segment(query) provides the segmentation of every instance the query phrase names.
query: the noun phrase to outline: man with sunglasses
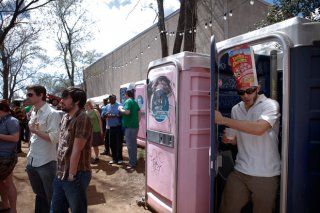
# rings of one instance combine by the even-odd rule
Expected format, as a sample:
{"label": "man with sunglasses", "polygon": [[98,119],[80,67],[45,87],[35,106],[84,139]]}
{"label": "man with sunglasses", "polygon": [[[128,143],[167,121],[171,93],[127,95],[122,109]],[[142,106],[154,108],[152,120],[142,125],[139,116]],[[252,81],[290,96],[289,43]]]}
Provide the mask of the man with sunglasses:
{"label": "man with sunglasses", "polygon": [[256,83],[248,85],[237,82],[238,94],[242,101],[234,106],[231,113],[231,118],[225,117],[219,112],[215,110],[215,124],[224,125],[235,130],[237,137],[233,140],[228,140],[225,134],[221,142],[237,145],[238,151],[235,163],[234,171],[228,176],[227,182],[222,195],[222,199],[220,209],[220,213],[228,213],[241,212],[241,209],[251,200],[253,204],[253,212],[265,212],[272,213],[275,207],[276,194],[278,189],[280,170],[280,157],[278,147],[279,118],[280,116],[278,103],[262,94],[259,94],[260,86]]}
{"label": "man with sunglasses", "polygon": [[31,112],[29,124],[30,136],[30,148],[27,157],[27,165],[26,170],[33,190],[36,195],[35,206],[35,212],[44,212],[42,213],[50,212],[50,205],[52,197],[53,189],[52,185],[56,172],[57,155],[56,148],[59,137],[59,126],[61,118],[58,111],[50,107],[46,100],[46,90],[44,86],[40,85],[31,85],[27,87],[27,100],[33,107]]}

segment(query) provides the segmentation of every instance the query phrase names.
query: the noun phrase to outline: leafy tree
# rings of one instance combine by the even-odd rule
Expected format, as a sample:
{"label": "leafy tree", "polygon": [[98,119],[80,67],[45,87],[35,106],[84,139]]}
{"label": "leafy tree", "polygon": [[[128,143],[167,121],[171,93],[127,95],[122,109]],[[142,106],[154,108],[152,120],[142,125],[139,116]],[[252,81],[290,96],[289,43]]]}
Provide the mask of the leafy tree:
{"label": "leafy tree", "polygon": [[45,63],[34,63],[35,59],[38,59],[38,61],[45,61],[46,57],[42,48],[38,46],[35,42],[38,38],[39,30],[35,30],[28,26],[22,27],[17,27],[10,32],[7,36],[6,41],[0,50],[2,66],[0,64],[0,74],[4,81],[2,83],[3,88],[7,88],[3,90],[2,96],[11,101],[17,91],[24,89],[25,85],[25,81],[33,77],[37,71],[43,67]]}
{"label": "leafy tree", "polygon": [[53,73],[39,73],[38,72],[37,77],[35,80],[36,83],[47,86],[46,87],[47,93],[50,94],[60,96],[61,93],[64,88],[68,87],[69,84],[67,76],[64,74],[56,72]]}
{"label": "leafy tree", "polygon": [[[82,70],[85,65],[93,62],[91,61],[101,56],[102,55],[93,51],[84,51],[84,47],[87,41],[93,39],[92,34],[90,31],[90,25],[93,23],[86,17],[87,10],[81,7],[82,0],[56,0],[53,4],[51,12],[53,22],[52,23],[53,29],[55,36],[56,47],[60,54],[60,56],[56,59],[63,64],[64,70],[66,71],[69,82],[68,85],[73,86],[77,83],[82,82]],[[83,58],[89,56],[93,58]]]}
{"label": "leafy tree", "polygon": [[0,7],[1,5],[0,13],[1,11],[0,18],[0,45],[3,45],[4,42],[6,37],[11,30],[18,24],[22,24],[21,20],[23,19],[21,18],[28,18],[31,11],[42,7],[55,0],[4,0],[0,0]]}
{"label": "leafy tree", "polygon": [[279,22],[283,21],[290,18],[298,16],[314,20],[318,20],[311,14],[315,12],[317,8],[320,8],[320,1],[318,0],[273,0],[273,4],[270,8],[266,19],[259,23],[257,25],[258,28],[270,25]]}
{"label": "leafy tree", "polygon": [[35,43],[39,30],[34,29],[30,20],[30,15],[31,11],[42,7],[53,0],[47,0],[43,1],[37,0],[28,1],[24,0],[18,0],[12,1],[1,0],[0,3],[1,7],[0,12],[0,48],[1,60],[0,71],[2,79],[1,85],[3,89],[1,93],[4,99],[8,99],[10,101],[16,91],[22,88],[23,84],[23,81],[31,77],[36,70],[36,69],[30,67],[30,60],[40,54],[40,48]]}

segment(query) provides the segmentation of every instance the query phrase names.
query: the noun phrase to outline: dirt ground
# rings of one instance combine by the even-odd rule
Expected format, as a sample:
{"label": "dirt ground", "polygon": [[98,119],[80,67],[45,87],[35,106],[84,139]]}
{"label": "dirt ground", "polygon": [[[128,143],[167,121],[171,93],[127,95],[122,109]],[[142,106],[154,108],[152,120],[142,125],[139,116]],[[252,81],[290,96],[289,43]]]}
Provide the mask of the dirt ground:
{"label": "dirt ground", "polygon": [[[88,213],[106,213],[110,212],[115,213],[123,213],[127,212],[134,213],[152,212],[146,209],[142,206],[137,205],[136,200],[144,196],[145,190],[145,172],[144,149],[138,148],[138,164],[136,170],[128,173],[124,168],[124,165],[110,165],[107,163],[111,160],[111,156],[100,155],[100,161],[98,165],[92,165],[92,179],[88,188]],[[14,179],[18,193],[17,208],[18,213],[34,213],[34,200],[35,196],[32,190],[25,170],[26,162],[26,155],[28,151],[28,145],[23,143],[23,153],[19,154],[19,158],[13,174],[14,175]],[[127,147],[123,146],[124,162],[128,161]],[[100,150],[102,153],[103,146],[101,146]]]}

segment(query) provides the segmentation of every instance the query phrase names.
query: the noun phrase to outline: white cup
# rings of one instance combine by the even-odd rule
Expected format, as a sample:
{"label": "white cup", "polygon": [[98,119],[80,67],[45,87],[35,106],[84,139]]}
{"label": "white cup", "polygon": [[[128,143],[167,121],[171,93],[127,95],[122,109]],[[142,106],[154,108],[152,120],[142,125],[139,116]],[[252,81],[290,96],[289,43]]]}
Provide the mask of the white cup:
{"label": "white cup", "polygon": [[230,128],[225,128],[225,130],[226,138],[230,140],[234,140],[236,135],[236,131],[234,129]]}

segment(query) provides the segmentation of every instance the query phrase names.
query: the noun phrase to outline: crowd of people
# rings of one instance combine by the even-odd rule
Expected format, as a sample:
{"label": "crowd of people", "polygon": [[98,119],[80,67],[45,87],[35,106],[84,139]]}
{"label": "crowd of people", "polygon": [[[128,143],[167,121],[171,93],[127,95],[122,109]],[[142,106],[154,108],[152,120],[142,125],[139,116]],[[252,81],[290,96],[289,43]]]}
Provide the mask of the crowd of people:
{"label": "crowd of people", "polygon": [[[92,176],[90,164],[97,164],[99,160],[99,152],[97,147],[104,144],[105,149],[101,154],[111,154],[112,158],[110,165],[123,163],[122,149],[123,137],[126,141],[129,157],[129,161],[125,168],[130,171],[135,169],[137,162],[137,138],[140,116],[140,109],[133,97],[133,92],[129,90],[125,93],[125,101],[123,105],[117,102],[115,95],[110,95],[109,99],[104,101],[104,106],[100,109],[94,108],[93,103],[87,100],[85,92],[81,89],[73,87],[65,89],[62,93],[62,98],[59,104],[60,112],[46,102],[46,88],[40,85],[32,85],[27,87],[27,102],[30,107],[22,111],[17,104],[13,102],[11,110],[7,100],[0,100],[0,192],[2,204],[1,209],[10,209],[10,213],[16,213],[17,192],[12,177],[12,172],[17,161],[17,154],[21,149],[21,140],[29,141],[26,170],[35,196],[35,212],[67,213],[69,208],[73,212],[87,212],[87,198],[86,191]],[[238,149],[234,169],[229,175],[223,191],[219,212],[226,213],[239,212],[250,200],[253,205],[253,212],[274,212],[276,199],[279,184],[280,166],[281,162],[278,150],[278,140],[280,111],[278,102],[259,93],[261,88],[256,79],[252,82],[237,81],[237,92],[242,100],[232,108],[231,118],[223,116],[219,111],[215,111],[214,117],[216,124],[225,126],[233,129],[233,137],[229,137],[226,130],[222,139],[223,143],[236,145]],[[24,131],[27,123],[28,130]]]}
{"label": "crowd of people", "polygon": [[18,153],[22,152],[21,147],[21,141],[28,143],[29,148],[27,159],[26,169],[31,187],[35,195],[35,212],[49,212],[54,213],[69,212],[69,208],[73,212],[87,212],[87,198],[86,191],[92,176],[90,165],[99,163],[99,146],[106,145],[103,154],[111,155],[112,159],[108,164],[123,164],[122,148],[125,135],[129,156],[129,162],[124,168],[129,171],[134,170],[137,164],[137,137],[140,115],[140,109],[133,97],[133,92],[128,90],[125,94],[126,102],[122,105],[116,101],[116,96],[112,95],[104,100],[104,106],[100,109],[87,99],[85,91],[79,88],[73,87],[66,88],[62,93],[60,103],[54,105],[47,101],[47,95],[46,88],[41,85],[31,85],[26,88],[26,99],[22,108],[19,101],[13,101],[11,105],[5,100],[0,100],[0,186],[1,204],[0,211],[16,213],[17,191],[13,180],[12,173],[17,162]]}

